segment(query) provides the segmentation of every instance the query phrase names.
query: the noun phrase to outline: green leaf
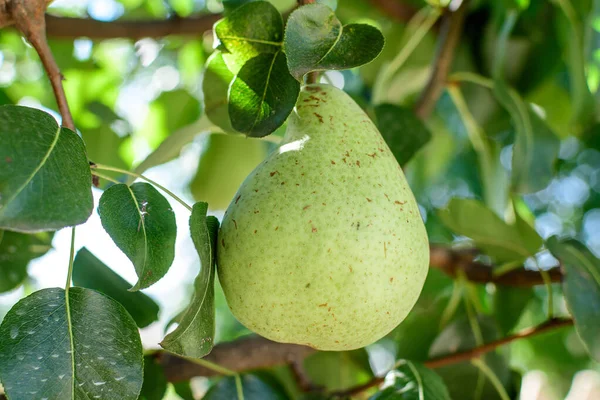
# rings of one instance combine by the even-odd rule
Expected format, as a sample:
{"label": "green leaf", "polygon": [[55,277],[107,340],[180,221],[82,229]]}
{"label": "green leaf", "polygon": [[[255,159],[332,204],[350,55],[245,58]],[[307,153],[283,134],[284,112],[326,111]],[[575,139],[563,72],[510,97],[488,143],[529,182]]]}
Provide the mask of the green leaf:
{"label": "green leaf", "polygon": [[191,190],[195,199],[206,201],[212,210],[225,210],[235,195],[238,189],[244,180],[260,162],[264,160],[267,155],[269,146],[265,141],[256,139],[249,139],[241,135],[210,134],[206,139],[196,174],[191,183]]}
{"label": "green leaf", "polygon": [[516,91],[507,87],[502,81],[494,81],[494,93],[499,101],[512,117],[515,126],[516,134],[513,150],[511,183],[514,191],[521,193],[531,193],[543,189],[554,176],[554,165],[557,159],[560,142],[558,138],[541,117],[529,106],[523,101]]}
{"label": "green leaf", "polygon": [[164,373],[163,367],[158,363],[155,356],[151,354],[151,355],[144,356],[144,365],[143,384],[140,395],[139,400],[163,400],[165,394],[167,390],[167,385],[168,383]]}
{"label": "green leaf", "polygon": [[565,272],[565,276],[562,286],[567,306],[575,321],[575,327],[577,332],[587,348],[588,352],[596,361],[600,361],[600,260],[593,255],[588,249],[576,240],[568,240],[560,241],[555,237],[550,237],[546,243],[551,253],[561,261]]}
{"label": "green leaf", "polygon": [[332,9],[322,4],[310,4],[299,8],[290,15],[286,26],[284,42],[284,50],[288,57],[288,68],[296,79],[301,80],[306,73],[317,70],[336,70],[353,68],[368,63],[378,56],[384,45],[384,37],[378,29],[370,25],[362,24],[351,24],[343,26],[334,13]]}
{"label": "green leaf", "polygon": [[177,130],[191,124],[199,118],[201,114],[201,106],[199,101],[186,90],[180,89],[164,92],[152,102],[152,105],[158,105],[164,110],[165,116],[165,126],[166,134],[168,135]]}
{"label": "green leaf", "polygon": [[167,336],[160,344],[165,349],[176,354],[188,357],[200,358],[206,355],[212,350],[215,330],[214,282],[215,274],[215,255],[217,235],[219,223],[215,217],[206,215],[208,207],[207,203],[201,202],[194,204],[190,221],[190,230],[193,242],[200,258],[201,266],[200,272],[194,283],[194,295],[177,328]]}
{"label": "green leaf", "polygon": [[[467,361],[436,369],[437,373],[443,378],[452,399],[469,400],[483,399],[488,400],[501,399],[494,387],[477,368]],[[433,344],[430,351],[430,357],[433,358],[471,349],[478,345],[469,322],[465,317],[456,320],[445,328]],[[491,368],[503,385],[507,386],[510,380],[510,371],[506,358],[499,353],[492,352],[482,356],[483,361]],[[478,322],[484,342],[488,342],[497,339],[499,334],[492,320],[482,317]],[[481,396],[477,396],[478,379],[484,380]]]}
{"label": "green leaf", "polygon": [[141,174],[151,168],[165,163],[177,158],[180,154],[183,147],[193,141],[195,137],[210,128],[210,121],[204,116],[196,122],[180,129],[171,134],[151,153],[135,168],[134,173]]}
{"label": "green leaf", "polygon": [[98,211],[103,227],[117,245],[133,263],[139,280],[130,290],[134,291],[146,288],[158,281],[166,274],[174,259],[174,250],[176,235],[176,226],[175,217],[168,201],[151,185],[147,183],[135,183],[130,186],[119,184],[112,186],[103,193],[99,202]]}
{"label": "green leaf", "polygon": [[91,189],[91,175],[83,143],[77,134],[65,128],[59,127],[53,117],[42,111],[25,107],[7,105],[0,107],[0,171],[0,229],[4,229],[27,232],[54,230],[83,223],[89,218],[93,208],[93,201]]}
{"label": "green leaf", "polygon": [[517,324],[526,307],[535,296],[534,292],[532,288],[526,288],[512,287],[497,285],[493,300],[493,304],[494,316],[498,324],[502,334],[508,335]]}
{"label": "green leaf", "polygon": [[369,398],[369,400],[451,400],[449,393],[441,377],[434,372],[421,364],[412,362],[404,359],[399,366],[387,374],[385,380],[387,387]]}
{"label": "green leaf", "polygon": [[53,234],[45,232],[29,235],[15,232],[5,231],[0,231],[0,293],[12,290],[17,287],[24,281],[27,276],[27,267],[30,261],[43,255],[52,248],[51,244]]}
{"label": "green leaf", "polygon": [[263,53],[247,61],[237,75],[231,85],[229,93],[229,104],[228,109],[233,129],[253,137],[262,137],[271,133],[284,123],[295,105],[301,85],[288,73],[285,54],[280,51],[275,53]]}
{"label": "green leaf", "polygon": [[177,394],[181,399],[186,400],[195,400],[189,381],[184,381],[180,382],[172,383],[174,389]]}
{"label": "green leaf", "polygon": [[89,160],[100,164],[109,165],[114,167],[127,169],[130,168],[120,155],[118,151],[126,137],[119,137],[111,128],[108,124],[101,124],[99,127],[85,130],[82,133],[82,137],[88,150],[87,153]]}
{"label": "green leaf", "polygon": [[431,138],[431,133],[419,118],[409,109],[390,104],[382,104],[375,107],[375,114],[379,130],[400,165],[403,166],[412,158],[414,154],[426,144]]}
{"label": "green leaf", "polygon": [[314,384],[323,386],[332,391],[345,389],[355,385],[367,382],[373,375],[368,360],[368,356],[364,348],[352,351],[334,352],[318,352],[311,355],[304,360],[304,367],[309,377]]}
{"label": "green leaf", "polygon": [[85,400],[96,398],[107,400],[136,400],[142,385],[142,347],[138,331],[134,322],[121,305],[107,297],[92,290],[74,287],[67,294],[63,289],[55,288],[40,290],[21,300],[9,311],[0,327],[0,375],[7,395],[11,400],[52,399],[64,399]]}
{"label": "green leaf", "polygon": [[247,61],[263,53],[275,53],[280,51],[283,37],[283,21],[281,15],[273,5],[265,1],[256,1],[244,5],[236,9],[214,25],[215,42],[220,44],[216,47],[224,52],[224,60],[232,73],[237,74],[240,69]]}
{"label": "green leaf", "polygon": [[90,252],[87,248],[83,247],[78,252],[74,260],[73,269],[73,283],[77,286],[95,290],[110,297],[120,303],[132,317],[136,323],[138,327],[143,328],[158,320],[159,306],[149,297],[141,292],[131,292],[127,290],[130,286],[128,282],[103,263]]}
{"label": "green leaf", "polygon": [[206,116],[216,125],[225,131],[230,132],[234,131],[230,120],[228,108],[228,92],[230,84],[234,80],[234,75],[228,68],[220,51],[215,51],[207,60],[202,82],[202,87],[204,98],[204,108]]}
{"label": "green leaf", "polygon": [[533,230],[523,234],[517,226],[508,225],[482,203],[478,200],[453,198],[448,204],[447,209],[438,211],[439,216],[445,225],[458,234],[466,236],[474,240],[475,244],[486,253],[500,262],[505,262],[523,260],[536,254],[542,244],[542,239]]}
{"label": "green leaf", "polygon": [[[248,374],[241,376],[241,381],[244,400],[289,400],[282,388],[270,384],[255,374]],[[229,400],[238,399],[235,377],[229,376],[223,378],[209,390],[203,398],[203,400]]]}

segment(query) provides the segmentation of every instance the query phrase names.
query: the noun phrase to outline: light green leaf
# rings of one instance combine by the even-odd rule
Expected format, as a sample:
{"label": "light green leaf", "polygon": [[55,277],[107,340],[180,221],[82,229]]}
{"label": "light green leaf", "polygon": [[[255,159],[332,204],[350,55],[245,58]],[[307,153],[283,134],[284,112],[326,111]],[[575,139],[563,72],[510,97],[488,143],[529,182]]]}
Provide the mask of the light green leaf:
{"label": "light green leaf", "polygon": [[422,147],[431,139],[431,134],[427,128],[420,119],[416,116],[412,110],[391,104],[382,104],[375,107],[375,114],[378,128],[393,154],[400,165],[404,166],[414,155]]}
{"label": "light green leaf", "polygon": [[565,272],[565,277],[562,285],[568,309],[574,317],[576,330],[590,354],[596,361],[600,361],[600,260],[593,255],[588,249],[576,240],[568,240],[560,241],[555,237],[550,237],[546,243],[551,253],[561,261]]}
{"label": "light green leaf", "polygon": [[316,3],[303,6],[294,11],[289,17],[285,31],[284,48],[288,58],[288,67],[294,77],[300,81],[307,72],[318,70],[336,70],[353,68],[368,63],[378,56],[384,45],[384,37],[378,29],[370,25],[364,24],[351,24],[343,26],[334,13],[332,9],[325,5]]}
{"label": "light green leaf", "polygon": [[194,284],[194,295],[177,328],[167,336],[160,344],[164,348],[169,351],[187,357],[200,358],[208,354],[212,350],[215,330],[214,282],[215,274],[215,255],[217,235],[219,223],[215,217],[206,215],[208,207],[207,203],[201,202],[194,204],[190,221],[190,231],[195,248],[199,255],[201,264],[201,270]]}
{"label": "light green leaf", "polygon": [[128,282],[103,263],[90,252],[87,248],[83,247],[78,252],[74,260],[73,269],[73,283],[77,286],[95,290],[106,295],[120,303],[128,312],[132,316],[138,327],[143,328],[158,320],[159,306],[149,297],[141,292],[131,292],[127,290],[130,286]]}
{"label": "light green leaf", "polygon": [[482,203],[478,200],[453,198],[445,210],[440,210],[438,213],[444,224],[456,233],[473,239],[477,247],[481,248],[485,253],[494,258],[499,262],[505,262],[523,260],[536,254],[542,245],[542,239],[533,231],[528,231],[524,234],[517,226],[508,225]]}
{"label": "light green leaf", "polygon": [[165,163],[177,158],[180,154],[183,147],[193,141],[196,136],[210,129],[211,125],[210,121],[204,116],[192,124],[182,128],[169,135],[166,139],[135,168],[134,173],[141,174],[151,168]]}
{"label": "light green leaf", "polygon": [[235,131],[231,125],[228,108],[228,92],[230,84],[234,78],[234,74],[229,70],[220,51],[215,51],[207,60],[202,82],[202,87],[204,98],[204,108],[206,116],[216,125],[228,133]]}
{"label": "light green leaf", "polygon": [[72,131],[59,127],[53,117],[42,111],[25,107],[7,105],[0,107],[0,171],[0,229],[28,232],[55,230],[85,222],[91,214],[93,207],[91,187],[91,174],[82,140]]}
{"label": "light green leaf", "polygon": [[233,128],[238,131],[252,137],[263,137],[273,132],[284,123],[295,105],[301,85],[288,72],[285,53],[280,51],[275,53],[263,53],[246,62],[237,75],[231,85],[229,93],[229,114]]}
{"label": "light green leaf", "polygon": [[260,162],[264,160],[267,155],[269,145],[264,140],[250,139],[240,135],[211,134],[206,138],[196,174],[191,183],[191,190],[195,199],[206,201],[212,210],[225,210],[235,195],[238,189],[244,180]]}
{"label": "light green leaf", "polygon": [[9,311],[0,327],[0,375],[7,395],[11,400],[52,399],[87,400],[97,398],[105,400],[136,400],[142,385],[142,347],[138,331],[134,322],[120,304],[92,290],[72,287],[67,296],[64,290],[57,288],[40,290],[21,300]]}
{"label": "light green leaf", "polygon": [[275,53],[281,50],[283,35],[283,21],[281,15],[273,5],[265,1],[254,1],[237,8],[226,17],[214,25],[215,42],[219,44],[217,48],[223,51],[225,62],[232,73],[236,74],[247,61],[263,53]]}
{"label": "light green leaf", "polygon": [[369,398],[369,400],[451,400],[449,393],[441,377],[431,370],[419,363],[403,360],[396,368],[387,374],[385,381],[387,387]]}
{"label": "light green leaf", "polygon": [[0,293],[12,290],[17,287],[24,281],[27,276],[27,267],[30,261],[43,255],[52,248],[51,245],[53,234],[45,232],[34,234],[25,234],[7,231],[0,231]]}
{"label": "light green leaf", "polygon": [[[282,388],[278,386],[266,381],[255,374],[246,374],[241,377],[241,381],[244,400],[288,400],[288,397]],[[223,378],[210,389],[203,398],[203,400],[232,400],[239,399],[234,376],[229,376]]]}
{"label": "light green leaf", "polygon": [[173,262],[176,233],[176,226],[175,217],[169,203],[152,185],[145,183],[135,183],[130,186],[123,184],[116,184],[105,191],[100,200],[98,210],[103,227],[111,237],[117,246],[124,252],[134,265],[139,280],[130,290],[137,290],[149,287],[164,276]]}
{"label": "light green leaf", "polygon": [[309,377],[314,384],[323,386],[332,391],[345,389],[355,385],[367,382],[373,375],[370,367],[366,350],[364,348],[351,351],[335,352],[318,352],[310,355],[304,361],[304,367]]}

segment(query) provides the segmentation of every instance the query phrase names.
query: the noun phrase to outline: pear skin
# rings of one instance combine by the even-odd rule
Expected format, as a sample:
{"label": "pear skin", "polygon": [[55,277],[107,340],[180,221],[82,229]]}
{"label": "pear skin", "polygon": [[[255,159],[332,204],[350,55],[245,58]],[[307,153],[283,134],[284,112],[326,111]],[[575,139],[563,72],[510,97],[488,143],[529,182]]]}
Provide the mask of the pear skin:
{"label": "pear skin", "polygon": [[320,350],[348,350],[363,347],[385,336],[404,319],[417,301],[428,271],[429,249],[426,231],[416,202],[400,167],[376,127],[359,106],[343,91],[328,85],[307,85],[301,92],[295,109],[289,119],[286,135],[281,145],[248,176],[236,194],[223,219],[218,238],[218,275],[231,311],[242,324],[259,334],[274,341],[307,345]]}

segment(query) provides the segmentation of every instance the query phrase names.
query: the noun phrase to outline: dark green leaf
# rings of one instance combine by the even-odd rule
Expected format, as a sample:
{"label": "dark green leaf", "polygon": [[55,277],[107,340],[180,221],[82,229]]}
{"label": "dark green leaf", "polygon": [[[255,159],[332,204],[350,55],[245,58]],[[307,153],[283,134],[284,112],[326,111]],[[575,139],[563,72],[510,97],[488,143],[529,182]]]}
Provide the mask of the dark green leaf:
{"label": "dark green leaf", "polygon": [[565,278],[563,282],[563,289],[568,309],[574,317],[576,330],[587,348],[589,353],[596,361],[600,361],[600,260],[593,255],[585,246],[575,240],[559,241],[555,236],[547,240],[547,246],[554,256],[561,260],[565,273]]}
{"label": "dark green leaf", "polygon": [[498,285],[496,289],[493,302],[494,315],[502,334],[508,335],[518,322],[526,306],[534,297],[534,292],[532,288],[524,288],[504,286]]}
{"label": "dark green leaf", "polygon": [[191,302],[184,314],[178,327],[161,341],[161,346],[171,352],[188,357],[201,358],[210,352],[213,346],[215,327],[214,285],[215,269],[215,246],[219,224],[218,220],[214,217],[206,215],[208,207],[207,203],[200,202],[194,204],[190,221],[190,231],[195,248],[199,255],[201,264],[201,270],[194,284],[194,294]]}
{"label": "dark green leaf", "polygon": [[431,134],[421,120],[409,109],[390,104],[382,104],[375,107],[375,112],[378,128],[399,164],[403,166],[412,158],[414,154],[428,142],[431,138]]}
{"label": "dark green leaf", "polygon": [[263,53],[275,53],[280,51],[283,34],[283,23],[281,15],[273,5],[265,1],[256,1],[244,5],[236,9],[225,18],[216,23],[214,27],[215,41],[220,43],[218,48],[224,52],[224,59],[232,73],[237,74],[241,67],[249,60]]}
{"label": "dark green leaf", "polygon": [[301,85],[289,73],[286,63],[286,55],[280,51],[275,53],[263,53],[249,60],[241,69],[231,85],[229,93],[229,114],[233,128],[238,131],[253,137],[262,137],[271,133],[284,123],[295,105]]}
{"label": "dark green leaf", "polygon": [[406,360],[404,360],[399,366],[392,371],[388,373],[385,379],[386,384],[386,388],[372,396],[369,400],[451,400],[447,389],[441,377],[434,372],[423,365]]}
{"label": "dark green leaf", "polygon": [[269,146],[264,140],[250,139],[241,135],[210,134],[206,139],[196,174],[191,183],[191,190],[195,199],[206,201],[212,210],[225,210],[233,198],[238,189],[244,180],[260,162],[264,160],[267,155]]}
{"label": "dark green leaf", "polygon": [[73,268],[73,281],[74,285],[95,290],[108,296],[117,301],[125,308],[135,321],[138,327],[143,328],[158,320],[159,306],[149,297],[141,292],[131,292],[127,290],[130,286],[128,282],[103,263],[90,252],[87,248],[83,247],[78,252],[75,258]]}
{"label": "dark green leaf", "polygon": [[517,92],[507,86],[501,81],[494,81],[494,93],[499,101],[512,117],[516,132],[515,141],[513,148],[512,169],[511,183],[514,191],[521,193],[529,193],[544,189],[554,175],[554,164],[557,158],[560,142],[558,138],[541,117],[523,101]]}
{"label": "dark green leaf", "polygon": [[112,186],[103,193],[99,203],[98,211],[104,228],[119,248],[124,252],[134,265],[139,280],[130,291],[146,288],[156,282],[164,276],[170,267],[174,258],[174,250],[176,235],[176,226],[175,217],[168,201],[151,185],[147,183],[135,183],[130,186],[119,184]]}
{"label": "dark green leaf", "polygon": [[[469,362],[462,362],[435,370],[443,378],[452,399],[469,400],[483,399],[488,400],[501,400],[494,387],[477,368]],[[469,322],[465,317],[457,320],[444,329],[433,344],[430,351],[430,357],[433,358],[471,349],[478,345]],[[481,358],[492,370],[504,386],[508,385],[510,378],[510,372],[507,361],[502,354],[491,352]],[[482,318],[478,322],[484,342],[488,342],[497,339],[499,335],[494,323],[490,319]],[[480,396],[476,396],[480,378],[484,381]]]}
{"label": "dark green leaf", "polygon": [[234,78],[234,74],[229,70],[220,51],[215,51],[207,60],[202,83],[202,87],[204,98],[204,108],[206,116],[216,125],[225,131],[230,132],[234,131],[229,117],[228,104],[228,92],[230,84]]}
{"label": "dark green leaf", "polygon": [[41,256],[51,249],[52,234],[46,232],[34,234],[25,234],[7,231],[0,231],[0,293],[8,291],[17,287],[24,281],[27,276],[27,266],[31,260]]}
{"label": "dark green leaf", "polygon": [[440,210],[438,213],[443,222],[456,233],[469,237],[474,240],[476,245],[487,254],[501,262],[505,262],[523,260],[536,254],[542,244],[542,240],[535,232],[527,231],[525,235],[521,234],[520,227],[508,225],[482,203],[473,199],[465,199],[453,198],[445,210]]}
{"label": "dark green leaf", "polygon": [[182,398],[184,400],[195,400],[189,381],[182,381],[184,382],[179,382],[173,383],[173,385],[174,389],[178,396]]}
{"label": "dark green leaf", "polygon": [[42,111],[25,107],[7,105],[0,107],[0,171],[0,229],[14,230],[24,232],[32,232],[48,230],[57,230],[67,226],[77,225],[86,221],[92,212],[93,204],[91,188],[91,174],[82,140],[72,131],[59,127],[53,117]]}
{"label": "dark green leaf", "polygon": [[[280,387],[271,385],[254,374],[248,374],[241,377],[241,384],[242,384],[244,400],[288,400],[288,397]],[[236,386],[234,377],[229,376],[222,379],[209,390],[202,400],[231,400],[238,399]]]}
{"label": "dark green leaf", "polygon": [[372,26],[364,24],[351,24],[343,26],[334,13],[332,9],[322,4],[310,4],[299,8],[290,15],[286,28],[284,42],[284,48],[288,58],[289,69],[294,77],[299,80],[308,72],[318,70],[336,70],[353,68],[368,63],[378,56],[384,45],[384,37],[378,29]]}
{"label": "dark green leaf", "polygon": [[156,361],[156,357],[152,355],[148,355],[144,357],[144,365],[143,384],[140,395],[139,400],[163,400],[167,387],[168,382],[165,376],[163,367]]}
{"label": "dark green leaf", "polygon": [[9,311],[0,327],[0,375],[7,395],[11,400],[52,399],[86,400],[96,398],[107,400],[136,400],[142,385],[142,347],[138,331],[134,322],[121,305],[107,297],[92,290],[74,287],[68,293],[58,288],[40,290],[21,300]]}
{"label": "dark green leaf", "polygon": [[309,377],[314,384],[323,386],[330,390],[341,390],[359,384],[364,383],[372,377],[372,373],[368,361],[368,356],[364,348],[352,351],[336,352],[318,352],[307,357],[304,361],[304,367]]}

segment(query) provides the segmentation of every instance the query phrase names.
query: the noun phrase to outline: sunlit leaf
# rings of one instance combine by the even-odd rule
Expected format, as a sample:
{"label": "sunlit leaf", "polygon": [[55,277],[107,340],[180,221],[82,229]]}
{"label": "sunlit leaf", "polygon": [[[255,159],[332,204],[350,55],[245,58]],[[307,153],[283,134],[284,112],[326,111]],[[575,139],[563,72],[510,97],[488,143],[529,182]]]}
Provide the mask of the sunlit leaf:
{"label": "sunlit leaf", "polygon": [[228,108],[228,92],[230,84],[234,77],[233,73],[229,70],[220,51],[215,51],[208,59],[206,64],[202,83],[202,87],[204,98],[204,107],[207,117],[216,125],[225,131],[230,132],[234,131],[230,120]]}
{"label": "sunlit leaf", "polygon": [[285,33],[284,48],[288,58],[287,62],[292,75],[299,80],[308,72],[318,70],[335,70],[352,68],[368,63],[378,56],[384,45],[384,37],[378,29],[370,25],[362,24],[351,24],[343,26],[334,13],[332,9],[323,4],[315,3],[300,7],[291,14],[288,20]]}
{"label": "sunlit leaf", "polygon": [[385,386],[387,387],[369,398],[369,400],[449,400],[451,399],[447,389],[441,377],[431,370],[425,367],[424,365],[406,360],[403,360],[396,368],[388,373],[385,378]]}
{"label": "sunlit leaf", "polygon": [[135,183],[130,186],[119,184],[112,186],[103,193],[99,203],[98,210],[102,225],[118,247],[124,252],[134,265],[139,280],[131,290],[137,290],[145,288],[155,283],[165,275],[173,262],[176,233],[176,226],[175,217],[169,203],[152,185],[145,183]]}
{"label": "sunlit leaf", "polygon": [[215,271],[215,259],[216,242],[219,223],[215,217],[206,215],[208,207],[207,203],[198,202],[194,205],[190,219],[190,230],[193,242],[200,258],[201,268],[200,272],[194,283],[194,295],[188,307],[182,316],[178,327],[161,341],[161,346],[174,353],[188,357],[201,358],[210,352],[213,346],[215,327],[214,285]]}
{"label": "sunlit leaf", "polygon": [[59,127],[53,117],[42,111],[25,107],[7,105],[0,107],[0,192],[0,229],[30,232],[58,229],[83,223],[87,220],[93,209],[93,202],[91,190],[91,175],[83,143],[79,136],[68,129]]}
{"label": "sunlit leaf", "polygon": [[44,289],[36,292],[18,302],[5,317],[0,328],[0,375],[7,395],[11,400],[52,399],[86,400],[96,398],[111,400],[136,400],[142,385],[142,346],[136,325],[121,305],[107,297],[92,290],[74,287],[68,293],[58,288]]}

